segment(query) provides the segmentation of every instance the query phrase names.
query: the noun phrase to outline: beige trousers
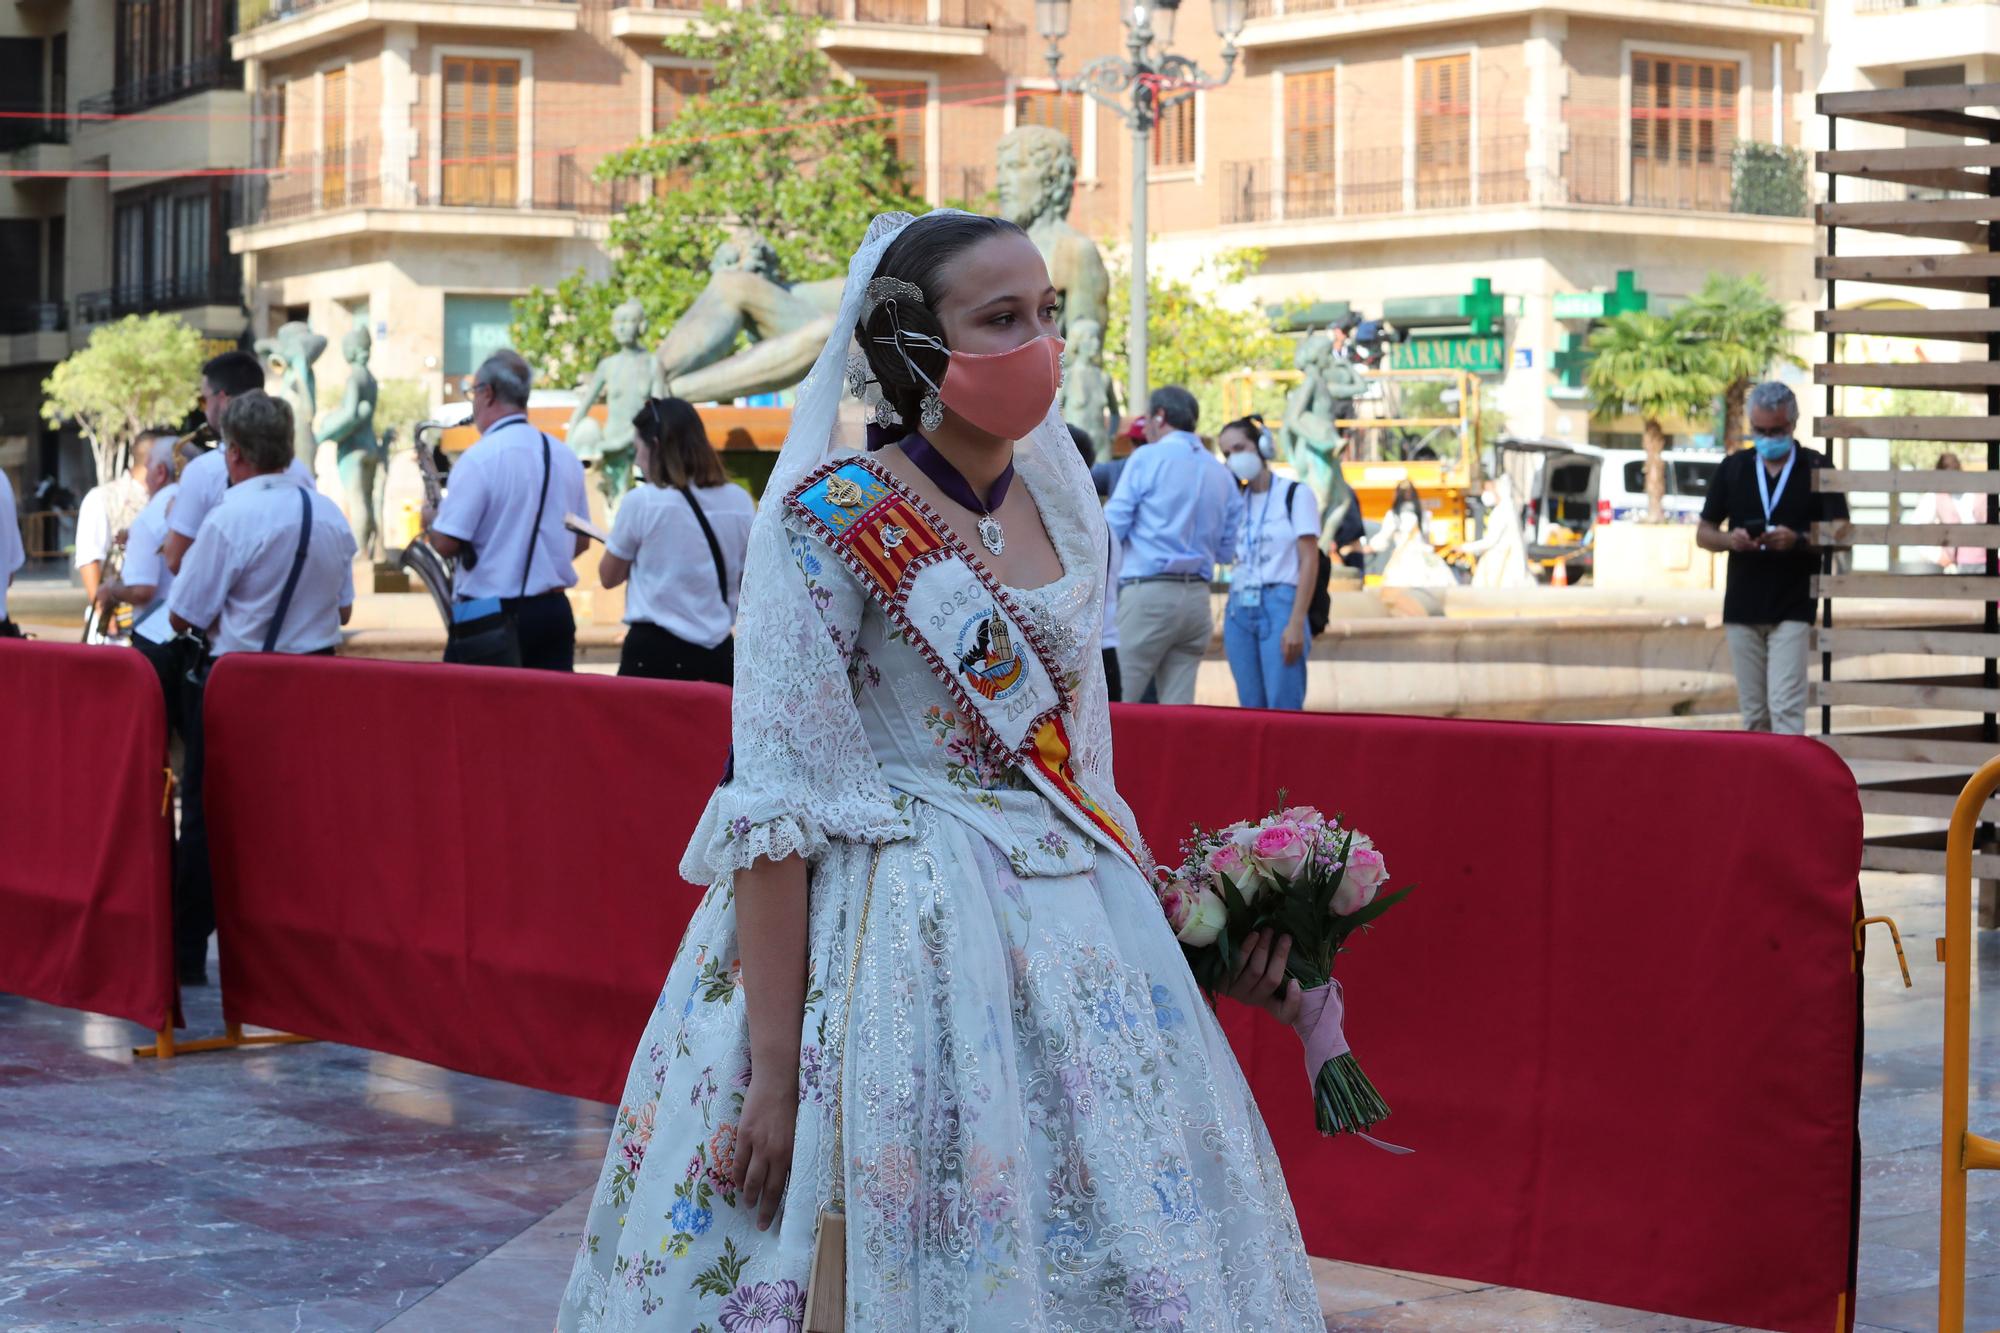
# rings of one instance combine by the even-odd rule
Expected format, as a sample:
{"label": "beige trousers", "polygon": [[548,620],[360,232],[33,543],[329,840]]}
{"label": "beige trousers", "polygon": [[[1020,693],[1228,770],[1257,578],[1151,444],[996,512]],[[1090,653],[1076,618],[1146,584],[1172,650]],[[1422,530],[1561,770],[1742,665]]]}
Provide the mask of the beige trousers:
{"label": "beige trousers", "polygon": [[1123,697],[1126,702],[1141,702],[1149,682],[1156,684],[1158,702],[1165,704],[1193,703],[1199,666],[1212,640],[1213,626],[1209,586],[1206,581],[1157,580],[1131,583],[1120,588],[1117,615]]}
{"label": "beige trousers", "polygon": [[1774,625],[1727,624],[1725,628],[1739,691],[1739,707],[1746,730],[1791,735],[1804,735],[1808,690],[1809,639],[1811,626],[1804,622],[1787,621]]}

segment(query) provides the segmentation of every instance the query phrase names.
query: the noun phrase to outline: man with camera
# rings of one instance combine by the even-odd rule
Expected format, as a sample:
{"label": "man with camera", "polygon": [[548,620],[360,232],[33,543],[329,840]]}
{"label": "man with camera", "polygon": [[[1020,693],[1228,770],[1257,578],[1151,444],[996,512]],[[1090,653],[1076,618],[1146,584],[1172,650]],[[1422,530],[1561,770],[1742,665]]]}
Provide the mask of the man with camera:
{"label": "man with camera", "polygon": [[1701,549],[1729,555],[1723,619],[1739,689],[1739,704],[1746,730],[1795,735],[1804,734],[1810,633],[1815,605],[1810,587],[1824,551],[1812,544],[1812,525],[1849,517],[1844,495],[1815,491],[1811,473],[1831,465],[1825,455],[1799,445],[1794,436],[1800,410],[1790,388],[1771,380],[1752,387],[1746,401],[1755,446],[1727,456],[1717,468],[1710,483],[1696,538]]}
{"label": "man with camera", "polygon": [[243,652],[331,655],[354,603],[352,564],[358,548],[346,519],[336,503],[287,475],[295,456],[290,405],[256,390],[234,396],[222,413],[220,454],[227,469],[228,490],[204,522],[176,577],[167,605],[175,631],[205,639],[204,654],[191,668],[183,700],[185,759],[180,850],[176,872],[174,919],[177,964],[182,984],[206,984],[207,939],[214,925],[203,789],[202,680],[214,659]]}

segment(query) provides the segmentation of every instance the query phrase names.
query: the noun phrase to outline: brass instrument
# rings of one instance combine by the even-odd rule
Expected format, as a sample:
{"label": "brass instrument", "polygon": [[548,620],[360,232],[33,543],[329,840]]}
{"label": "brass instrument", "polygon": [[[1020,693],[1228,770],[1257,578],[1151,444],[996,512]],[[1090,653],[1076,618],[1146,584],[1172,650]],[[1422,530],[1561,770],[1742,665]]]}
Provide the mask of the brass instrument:
{"label": "brass instrument", "polygon": [[[85,644],[123,643],[130,638],[136,608],[127,604],[117,604],[100,613],[94,602],[85,609],[81,642]],[[178,481],[187,464],[211,449],[219,442],[213,426],[205,419],[192,430],[175,439],[172,446],[172,479]],[[100,577],[100,587],[116,581],[122,570],[125,553],[123,534],[104,559]]]}
{"label": "brass instrument", "polygon": [[[438,554],[423,535],[419,534],[404,547],[399,558],[399,566],[416,574],[431,594],[447,630],[451,628],[455,563]],[[413,445],[424,488],[427,505],[434,511],[442,501],[449,462],[443,458],[440,437],[449,423],[426,419],[413,427]],[[462,561],[466,568],[471,569],[476,559],[468,546]]]}

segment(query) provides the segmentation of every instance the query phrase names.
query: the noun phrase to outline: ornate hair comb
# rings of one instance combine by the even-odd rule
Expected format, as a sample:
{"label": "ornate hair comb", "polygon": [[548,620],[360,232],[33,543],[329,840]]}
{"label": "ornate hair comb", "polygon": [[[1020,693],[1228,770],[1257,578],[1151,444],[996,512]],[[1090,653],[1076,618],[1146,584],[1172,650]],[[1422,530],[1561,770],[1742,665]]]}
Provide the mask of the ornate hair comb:
{"label": "ornate hair comb", "polygon": [[876,277],[870,281],[865,291],[864,306],[864,318],[869,317],[884,303],[894,301],[906,301],[919,307],[925,306],[924,292],[916,285],[901,279],[890,277]]}

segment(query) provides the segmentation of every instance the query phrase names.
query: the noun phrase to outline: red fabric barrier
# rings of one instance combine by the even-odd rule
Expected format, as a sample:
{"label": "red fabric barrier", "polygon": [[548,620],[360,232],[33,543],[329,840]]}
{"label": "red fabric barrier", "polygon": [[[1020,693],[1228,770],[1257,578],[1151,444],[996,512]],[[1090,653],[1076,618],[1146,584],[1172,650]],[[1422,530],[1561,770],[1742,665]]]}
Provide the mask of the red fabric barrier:
{"label": "red fabric barrier", "polygon": [[349,1043],[567,1094],[614,1101],[699,892],[677,877],[677,863],[728,754],[727,691],[721,687],[491,669],[231,655],[219,660],[205,696],[210,825],[225,1017]]}
{"label": "red fabric barrier", "polygon": [[174,1006],[171,927],[171,826],[163,808],[166,744],[165,706],[157,676],[137,651],[9,641],[0,641],[0,990],[58,1005],[123,1017],[157,1030],[167,1025]]}
{"label": "red fabric barrier", "polygon": [[[1379,839],[1396,879],[1421,888],[1341,961],[1355,1048],[1396,1111],[1384,1133],[1419,1152],[1399,1160],[1315,1135],[1299,1041],[1263,1016],[1230,1004],[1224,1019],[1284,1159],[1310,1252],[1760,1327],[1825,1330],[1845,1286],[1852,1233],[1857,987],[1847,946],[1859,856],[1859,805],[1844,766],[1814,743],[1728,735],[1175,709],[1116,710],[1119,782],[1163,858],[1189,825],[1262,812],[1283,784],[1294,799],[1346,811]],[[207,696],[224,1001],[231,1016],[567,1093],[613,1101],[697,894],[674,874],[679,855],[727,753],[726,692],[711,687],[392,664],[252,659],[222,663]]]}
{"label": "red fabric barrier", "polygon": [[1552,1292],[1723,1323],[1819,1331],[1834,1327],[1854,1234],[1858,977],[1849,966],[1862,820],[1849,770],[1817,742],[1741,734],[1125,707],[1115,716],[1117,777],[1159,859],[1173,862],[1186,828],[1264,813],[1284,785],[1291,801],[1347,813],[1385,852],[1394,884],[1420,887],[1341,957],[1349,1039],[1394,1113],[1381,1134],[1418,1152],[1398,1159],[1315,1133],[1298,1039],[1261,1014],[1225,1004],[1224,1020],[1281,1153],[1311,1253]]}

